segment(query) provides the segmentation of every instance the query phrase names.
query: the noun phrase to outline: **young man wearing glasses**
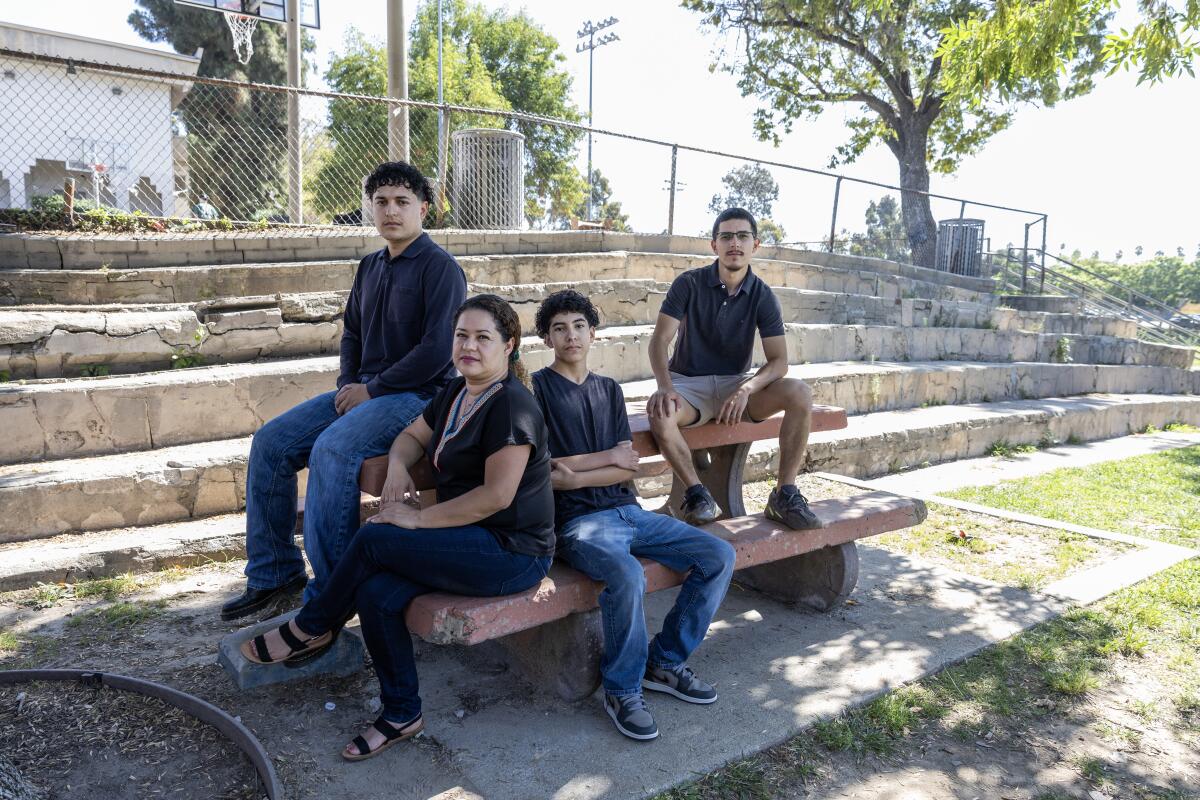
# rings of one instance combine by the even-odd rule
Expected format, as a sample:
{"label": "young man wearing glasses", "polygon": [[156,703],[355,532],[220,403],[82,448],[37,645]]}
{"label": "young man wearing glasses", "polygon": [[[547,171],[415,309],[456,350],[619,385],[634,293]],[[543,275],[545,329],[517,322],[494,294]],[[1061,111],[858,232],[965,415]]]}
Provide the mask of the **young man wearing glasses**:
{"label": "young man wearing glasses", "polygon": [[[780,304],[769,286],[751,271],[751,258],[760,246],[755,218],[743,208],[730,208],[720,213],[713,224],[711,246],[717,258],[711,265],[687,271],[675,278],[663,303],[650,343],[650,360],[658,388],[646,403],[651,429],[665,458],[687,487],[681,509],[687,522],[700,525],[715,520],[723,513],[701,482],[680,428],[710,422],[734,425],[746,417],[761,421],[783,410],[777,487],[769,495],[765,516],[795,529],[819,528],[822,524],[794,483],[804,456],[811,425],[812,393],[803,381],[787,378],[788,356]],[[766,363],[756,371],[751,371],[755,331],[761,337]],[[668,347],[678,334],[675,350],[668,363]]]}

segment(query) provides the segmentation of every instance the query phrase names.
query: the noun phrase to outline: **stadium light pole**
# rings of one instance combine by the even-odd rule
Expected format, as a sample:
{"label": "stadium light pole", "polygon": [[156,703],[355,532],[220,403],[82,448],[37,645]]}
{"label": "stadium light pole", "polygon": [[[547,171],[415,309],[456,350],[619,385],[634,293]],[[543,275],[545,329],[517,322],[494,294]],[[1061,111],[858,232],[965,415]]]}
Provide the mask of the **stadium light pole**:
{"label": "stadium light pole", "polygon": [[588,190],[587,203],[587,215],[590,222],[593,214],[592,155],[592,136],[591,129],[593,122],[593,73],[595,49],[618,40],[619,36],[614,31],[596,38],[596,33],[617,23],[619,20],[612,16],[598,22],[586,21],[577,34],[578,39],[588,39],[577,44],[576,53],[587,51],[589,55],[588,136],[588,152],[587,175]]}

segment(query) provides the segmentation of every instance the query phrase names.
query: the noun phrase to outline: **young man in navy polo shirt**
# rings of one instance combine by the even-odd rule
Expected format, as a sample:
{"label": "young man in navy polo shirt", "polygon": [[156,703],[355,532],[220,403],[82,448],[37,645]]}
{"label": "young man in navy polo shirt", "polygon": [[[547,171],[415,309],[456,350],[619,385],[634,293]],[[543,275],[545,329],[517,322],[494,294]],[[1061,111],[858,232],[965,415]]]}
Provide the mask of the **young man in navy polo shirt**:
{"label": "young man in navy polo shirt", "polygon": [[[642,688],[668,693],[689,703],[708,704],[718,699],[715,689],[695,676],[685,662],[702,640],[727,590],[735,561],[733,548],[723,540],[670,517],[642,510],[627,483],[635,474],[639,455],[633,450],[623,394],[615,381],[588,371],[587,357],[599,319],[591,302],[576,291],[556,291],[541,304],[536,316],[537,332],[555,352],[554,363],[532,375],[535,392],[546,421],[555,493],[558,554],[589,577],[607,584],[599,599],[604,633],[604,652],[601,665],[605,709],[621,733],[639,741],[658,737],[658,728],[642,697]],[[639,555],[688,575],[661,631],[649,643],[643,609],[645,578]]]}
{"label": "young man in navy polo shirt", "polygon": [[[733,425],[747,417],[761,421],[783,410],[777,487],[769,495],[765,516],[795,529],[817,528],[822,525],[794,483],[804,455],[811,426],[812,394],[805,382],[787,378],[788,354],[780,304],[769,286],[751,271],[751,258],[760,246],[755,218],[743,208],[729,208],[714,221],[711,246],[717,258],[711,265],[687,271],[675,278],[661,308],[650,343],[650,362],[658,386],[646,405],[651,428],[664,457],[687,487],[682,505],[685,520],[697,525],[715,520],[722,513],[707,489],[702,485],[680,428],[713,421]],[[751,370],[755,332],[761,337],[766,363],[756,371]],[[676,347],[668,363],[668,346],[678,336]]]}
{"label": "young man in navy polo shirt", "polygon": [[246,483],[247,542],[246,591],[222,607],[221,619],[232,620],[258,612],[281,597],[306,585],[304,561],[293,540],[297,506],[297,471],[309,467],[304,516],[304,547],[315,576],[304,591],[306,601],[317,594],[359,526],[358,474],[363,459],[387,453],[395,437],[422,412],[428,401],[455,373],[450,359],[455,311],[466,297],[466,279],[460,265],[421,230],[433,194],[428,182],[417,169],[404,162],[387,162],[376,168],[366,181],[366,195],[371,198],[375,226],[387,246],[360,261],[345,309],[337,389],[308,400],[267,423],[253,436]]}

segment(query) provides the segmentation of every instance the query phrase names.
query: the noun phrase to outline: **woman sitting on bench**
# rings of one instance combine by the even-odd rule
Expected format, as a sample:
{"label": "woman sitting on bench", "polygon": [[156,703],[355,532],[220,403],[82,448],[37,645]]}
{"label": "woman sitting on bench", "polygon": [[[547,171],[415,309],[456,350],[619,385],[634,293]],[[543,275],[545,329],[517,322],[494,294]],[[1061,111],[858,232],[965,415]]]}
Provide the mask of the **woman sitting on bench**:
{"label": "woman sitting on bench", "polygon": [[[381,687],[382,713],[372,726],[344,748],[343,757],[353,761],[368,758],[424,729],[414,657],[405,611],[415,596],[436,591],[476,596],[493,596],[519,592],[539,583],[550,567],[554,546],[554,507],[545,425],[537,403],[524,384],[529,378],[518,358],[521,329],[517,315],[505,301],[493,294],[470,297],[457,311],[452,356],[459,375],[434,397],[423,413],[396,438],[389,452],[388,472],[379,510],[358,532],[321,593],[303,607],[292,621],[244,643],[241,653],[255,663],[294,662],[311,659],[330,647],[340,628],[356,609]],[[434,469],[438,503],[421,510],[409,470],[425,455]]]}

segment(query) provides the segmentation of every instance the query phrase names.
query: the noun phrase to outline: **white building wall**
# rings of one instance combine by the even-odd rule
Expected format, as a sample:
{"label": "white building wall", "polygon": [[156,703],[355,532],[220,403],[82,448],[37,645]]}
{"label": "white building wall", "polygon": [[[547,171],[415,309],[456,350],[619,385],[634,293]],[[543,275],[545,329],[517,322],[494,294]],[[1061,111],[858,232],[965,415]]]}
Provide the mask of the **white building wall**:
{"label": "white building wall", "polygon": [[[190,85],[188,81],[118,75],[76,66],[72,75],[65,65],[0,57],[0,207],[29,207],[33,195],[61,190],[63,176],[75,177],[78,196],[96,197],[91,163],[105,163],[105,202],[123,210],[148,209],[169,215],[176,212],[172,112]],[[0,23],[0,44],[13,50],[194,75],[199,63],[197,59]],[[152,187],[152,197],[144,196],[147,181]],[[132,199],[129,191],[137,185],[140,189]],[[36,190],[26,188],[31,179],[37,184]]]}

